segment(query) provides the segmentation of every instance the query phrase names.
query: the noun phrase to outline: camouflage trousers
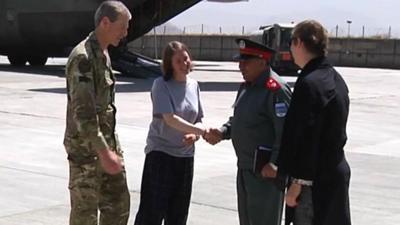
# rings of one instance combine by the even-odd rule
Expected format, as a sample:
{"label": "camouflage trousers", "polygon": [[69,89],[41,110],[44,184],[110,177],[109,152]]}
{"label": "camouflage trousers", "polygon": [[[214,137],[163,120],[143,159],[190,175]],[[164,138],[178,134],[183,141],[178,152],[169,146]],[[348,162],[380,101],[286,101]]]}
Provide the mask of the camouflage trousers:
{"label": "camouflage trousers", "polygon": [[88,163],[75,163],[70,160],[70,176],[69,185],[71,206],[70,219],[70,225],[126,225],[128,221],[130,204],[130,196],[127,185],[125,171],[116,175],[109,175],[104,172],[98,160]]}

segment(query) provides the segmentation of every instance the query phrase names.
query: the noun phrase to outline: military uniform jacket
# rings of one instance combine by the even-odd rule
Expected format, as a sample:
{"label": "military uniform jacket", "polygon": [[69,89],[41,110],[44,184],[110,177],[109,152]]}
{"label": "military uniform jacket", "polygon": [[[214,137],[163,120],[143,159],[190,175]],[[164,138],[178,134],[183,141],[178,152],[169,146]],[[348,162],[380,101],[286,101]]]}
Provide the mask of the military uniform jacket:
{"label": "military uniform jacket", "polygon": [[240,87],[234,105],[234,113],[227,123],[225,123],[221,129],[223,133],[223,138],[227,139],[231,138],[238,160],[238,168],[243,169],[252,169],[255,149],[259,146],[270,147],[273,151],[272,158],[272,162],[276,161],[280,144],[281,134],[285,118],[286,112],[290,102],[291,92],[289,86],[274,73],[268,70],[261,74],[254,83],[243,83]]}
{"label": "military uniform jacket", "polygon": [[110,148],[118,152],[120,151],[118,140],[115,133],[115,117],[116,109],[114,105],[115,85],[115,79],[111,67],[111,63],[109,57],[104,54],[99,45],[94,32],[92,32],[89,36],[74,48],[70,55],[66,66],[67,92],[68,97],[66,127],[64,142],[70,160],[78,160],[97,156],[96,151]]}
{"label": "military uniform jacket", "polygon": [[325,57],[321,57],[312,60],[304,67],[296,82],[290,107],[288,111],[284,128],[278,166],[279,174],[286,174],[291,177],[313,181],[312,187],[315,225],[339,225],[350,225],[350,217],[348,191],[350,175],[350,169],[345,158],[343,148],[347,140],[346,129],[349,107],[348,88],[340,75],[327,61]]}

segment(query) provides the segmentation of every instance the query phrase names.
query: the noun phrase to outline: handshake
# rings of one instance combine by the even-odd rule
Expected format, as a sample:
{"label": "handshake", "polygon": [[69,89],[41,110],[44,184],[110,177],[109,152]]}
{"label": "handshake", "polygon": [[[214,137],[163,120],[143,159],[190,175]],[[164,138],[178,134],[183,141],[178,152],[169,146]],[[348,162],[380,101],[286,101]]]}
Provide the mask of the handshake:
{"label": "handshake", "polygon": [[209,144],[214,145],[218,143],[222,140],[223,136],[222,132],[219,129],[215,128],[206,128],[202,136],[203,139],[209,143]]}

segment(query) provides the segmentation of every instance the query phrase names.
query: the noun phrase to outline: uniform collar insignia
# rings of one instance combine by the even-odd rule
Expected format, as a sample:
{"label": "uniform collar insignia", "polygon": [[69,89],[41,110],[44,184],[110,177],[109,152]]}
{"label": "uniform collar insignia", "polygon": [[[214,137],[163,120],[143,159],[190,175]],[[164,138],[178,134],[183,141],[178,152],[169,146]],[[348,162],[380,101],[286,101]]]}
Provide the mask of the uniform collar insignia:
{"label": "uniform collar insignia", "polygon": [[281,87],[281,86],[274,78],[270,77],[268,77],[267,81],[266,79],[265,87],[269,90],[273,91],[274,92],[280,89]]}

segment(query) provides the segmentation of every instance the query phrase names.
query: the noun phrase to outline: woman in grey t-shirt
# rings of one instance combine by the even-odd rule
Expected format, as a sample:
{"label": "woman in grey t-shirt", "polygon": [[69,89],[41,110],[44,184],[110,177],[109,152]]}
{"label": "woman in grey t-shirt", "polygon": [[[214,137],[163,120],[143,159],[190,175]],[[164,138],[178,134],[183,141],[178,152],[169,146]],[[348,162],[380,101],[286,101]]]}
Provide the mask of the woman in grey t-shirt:
{"label": "woman in grey t-shirt", "polygon": [[197,82],[187,76],[192,68],[192,59],[186,44],[174,41],[168,44],[164,51],[163,58],[163,76],[154,80],[151,92],[151,97],[153,105],[153,118],[149,130],[145,150],[146,156],[142,179],[140,204],[134,225],[161,225],[163,220],[165,224],[184,225],[186,224],[191,195],[193,171],[194,144],[206,131],[201,122],[203,112],[200,100],[200,90]]}

